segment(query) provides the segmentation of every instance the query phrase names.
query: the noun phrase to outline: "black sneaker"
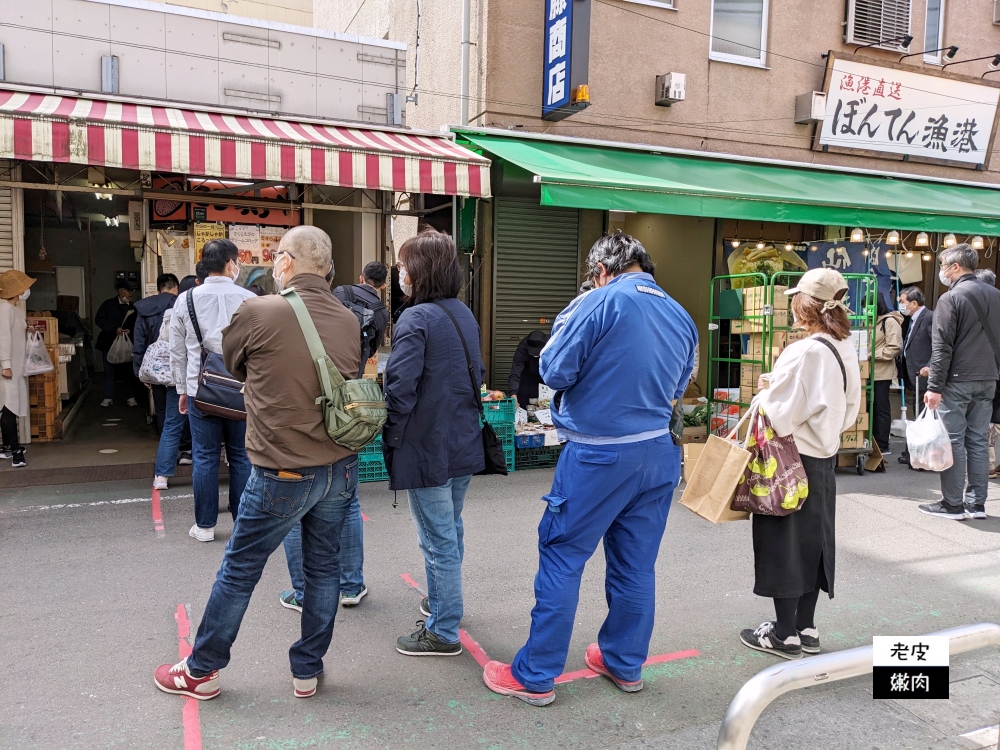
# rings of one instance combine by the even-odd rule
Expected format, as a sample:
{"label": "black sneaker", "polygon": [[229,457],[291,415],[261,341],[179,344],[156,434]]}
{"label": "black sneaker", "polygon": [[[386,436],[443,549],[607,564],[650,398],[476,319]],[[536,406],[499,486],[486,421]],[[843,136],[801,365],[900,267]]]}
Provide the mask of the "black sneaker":
{"label": "black sneaker", "polygon": [[741,631],[740,638],[744,645],[755,650],[774,654],[783,658],[791,660],[803,658],[803,651],[799,635],[790,636],[783,641],[778,639],[774,632],[775,622],[770,621],[761,624],[756,630],[746,629]]}
{"label": "black sneaker", "polygon": [[910,462],[908,454],[905,453],[897,459],[900,464],[909,465]]}
{"label": "black sneaker", "polygon": [[938,517],[947,518],[953,520],[964,520],[968,517],[963,506],[954,507],[942,502],[936,502],[934,503],[918,505],[918,510],[922,513]]}
{"label": "black sneaker", "polygon": [[987,516],[984,504],[965,504],[964,508],[967,518],[978,520],[986,520]]}
{"label": "black sneaker", "polygon": [[193,457],[191,451],[180,451],[177,465],[193,465]]}
{"label": "black sneaker", "polygon": [[429,605],[429,597],[422,597],[420,602],[419,609],[421,613],[426,617],[430,617],[431,613]]}
{"label": "black sneaker", "polygon": [[24,454],[24,449],[12,452],[12,467],[26,467],[27,465]]}
{"label": "black sneaker", "polygon": [[397,651],[402,654],[412,656],[456,656],[461,654],[463,650],[460,643],[448,644],[426,629],[424,621],[417,621],[419,629],[409,636],[404,636],[397,639]]}
{"label": "black sneaker", "polygon": [[803,630],[797,631],[800,639],[802,652],[809,654],[815,654],[820,652],[820,643],[818,629],[814,628],[807,628]]}

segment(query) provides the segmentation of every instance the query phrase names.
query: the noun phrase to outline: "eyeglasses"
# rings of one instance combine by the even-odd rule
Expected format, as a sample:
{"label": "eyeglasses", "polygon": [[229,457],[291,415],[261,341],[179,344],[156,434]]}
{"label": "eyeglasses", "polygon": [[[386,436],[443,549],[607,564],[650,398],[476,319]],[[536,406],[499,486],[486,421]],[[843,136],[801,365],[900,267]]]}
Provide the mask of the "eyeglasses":
{"label": "eyeglasses", "polygon": [[289,251],[279,251],[275,255],[275,260],[284,255],[287,255],[290,259],[295,260],[295,256]]}

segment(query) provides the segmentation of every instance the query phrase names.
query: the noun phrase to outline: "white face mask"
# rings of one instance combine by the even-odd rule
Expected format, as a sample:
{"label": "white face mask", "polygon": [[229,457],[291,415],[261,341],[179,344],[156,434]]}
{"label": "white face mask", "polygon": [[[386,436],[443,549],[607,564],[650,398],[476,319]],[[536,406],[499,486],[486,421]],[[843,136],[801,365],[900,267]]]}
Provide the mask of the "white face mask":
{"label": "white face mask", "polygon": [[899,303],[898,308],[899,312],[905,316],[910,316],[911,313],[907,305],[903,303]]}
{"label": "white face mask", "polygon": [[234,271],[231,277],[233,279],[234,283],[239,276],[241,271],[240,264],[234,261],[233,264]]}
{"label": "white face mask", "polygon": [[952,280],[947,277],[943,268],[939,270],[939,280],[944,286],[949,287],[952,285]]}
{"label": "white face mask", "polygon": [[285,286],[282,277],[284,270],[278,271],[278,264],[283,262],[287,256],[282,254],[273,267],[273,274],[276,290],[279,293],[284,290]]}
{"label": "white face mask", "polygon": [[26,289],[20,296],[19,294],[19,299],[23,301],[26,301],[30,296],[30,289]]}
{"label": "white face mask", "polygon": [[407,277],[408,273],[404,266],[400,265],[399,268],[399,284],[402,291],[408,297],[412,295],[412,284],[404,281]]}

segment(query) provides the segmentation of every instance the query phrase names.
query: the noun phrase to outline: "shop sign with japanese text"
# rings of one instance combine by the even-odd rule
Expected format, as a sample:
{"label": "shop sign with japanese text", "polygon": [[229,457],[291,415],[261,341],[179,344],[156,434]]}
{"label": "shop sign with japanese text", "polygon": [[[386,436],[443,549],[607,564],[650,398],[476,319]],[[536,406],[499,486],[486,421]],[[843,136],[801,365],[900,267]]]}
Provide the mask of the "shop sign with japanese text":
{"label": "shop sign with japanese text", "polygon": [[992,140],[1000,89],[958,80],[873,65],[838,58],[833,60],[828,76],[827,104],[819,138],[820,146],[870,150],[905,156],[944,160],[978,166],[985,163]]}
{"label": "shop sign with japanese text", "polygon": [[949,673],[949,638],[945,636],[910,636],[898,637],[874,636],[873,641],[873,699],[946,699],[950,696]]}
{"label": "shop sign with japanese text", "polygon": [[542,119],[557,120],[562,119],[586,107],[589,101],[575,101],[574,92],[586,86],[589,61],[589,40],[590,0],[546,0],[545,5],[543,60],[543,90]]}

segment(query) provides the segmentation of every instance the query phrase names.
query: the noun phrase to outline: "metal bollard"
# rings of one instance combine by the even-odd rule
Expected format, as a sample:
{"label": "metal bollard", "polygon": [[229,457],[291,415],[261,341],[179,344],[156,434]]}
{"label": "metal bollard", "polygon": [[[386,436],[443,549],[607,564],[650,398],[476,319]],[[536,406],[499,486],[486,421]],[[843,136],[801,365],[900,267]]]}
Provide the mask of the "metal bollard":
{"label": "metal bollard", "polygon": [[[732,701],[722,722],[717,745],[717,750],[745,750],[752,729],[763,710],[780,695],[790,691],[856,677],[873,671],[873,647],[870,645],[775,665],[758,673],[741,688]],[[1000,625],[993,623],[982,623],[939,631],[928,636],[947,636],[950,640],[950,656],[990,646],[1000,647]]]}

